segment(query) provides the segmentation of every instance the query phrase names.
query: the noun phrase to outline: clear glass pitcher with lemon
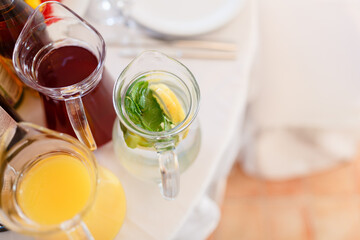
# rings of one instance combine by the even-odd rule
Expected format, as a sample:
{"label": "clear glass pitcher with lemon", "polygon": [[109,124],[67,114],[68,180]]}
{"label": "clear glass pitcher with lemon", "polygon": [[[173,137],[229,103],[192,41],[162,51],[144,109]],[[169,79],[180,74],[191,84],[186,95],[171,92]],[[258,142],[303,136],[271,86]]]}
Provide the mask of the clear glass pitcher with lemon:
{"label": "clear glass pitcher with lemon", "polygon": [[113,102],[119,120],[114,122],[113,139],[116,156],[127,170],[134,175],[142,179],[155,181],[159,184],[162,195],[167,199],[174,199],[178,195],[180,187],[180,173],[186,170],[195,159],[199,151],[201,135],[200,126],[196,118],[199,109],[200,93],[199,87],[193,75],[188,68],[176,60],[156,51],[145,51],[133,60],[124,70],[116,81],[113,96]]}
{"label": "clear glass pitcher with lemon", "polygon": [[124,191],[118,179],[109,171],[97,165],[94,155],[87,147],[74,138],[30,123],[19,123],[16,127],[5,132],[0,142],[0,218],[2,223],[9,229],[19,233],[42,239],[114,239],[124,220],[126,208]]}

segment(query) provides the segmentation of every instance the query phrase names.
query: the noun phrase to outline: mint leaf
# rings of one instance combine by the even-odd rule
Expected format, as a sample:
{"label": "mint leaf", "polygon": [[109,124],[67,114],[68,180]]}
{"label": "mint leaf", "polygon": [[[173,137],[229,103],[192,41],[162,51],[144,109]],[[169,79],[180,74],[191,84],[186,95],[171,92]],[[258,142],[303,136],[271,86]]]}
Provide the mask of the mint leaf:
{"label": "mint leaf", "polygon": [[167,116],[162,109],[156,99],[153,95],[153,91],[149,87],[149,83],[146,81],[137,81],[130,87],[126,95],[125,102],[125,109],[131,121],[138,126],[144,129],[155,132],[165,131],[171,129],[172,122]]}

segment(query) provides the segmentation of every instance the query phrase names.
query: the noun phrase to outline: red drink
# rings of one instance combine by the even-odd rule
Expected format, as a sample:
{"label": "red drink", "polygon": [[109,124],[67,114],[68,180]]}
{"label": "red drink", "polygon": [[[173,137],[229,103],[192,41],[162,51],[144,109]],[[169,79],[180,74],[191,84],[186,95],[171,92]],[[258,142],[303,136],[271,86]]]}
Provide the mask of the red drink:
{"label": "red drink", "polygon": [[27,19],[33,10],[31,7],[24,2],[20,0],[15,1],[7,0],[2,0],[0,3],[0,55],[10,60],[12,56],[15,44],[16,41]]}
{"label": "red drink", "polygon": [[[37,70],[37,78],[40,85],[51,88],[62,87],[69,86],[80,82],[89,76],[95,70],[98,65],[98,60],[95,55],[88,50],[78,46],[64,46],[51,50],[41,61]],[[116,116],[112,102],[112,94],[113,82],[110,76],[104,68],[101,80],[97,86],[84,96],[82,96],[82,100],[90,127],[95,140],[99,147],[112,139],[112,126]],[[42,94],[45,109],[47,126],[52,129],[75,136],[75,135],[68,117],[64,101],[56,100]]]}

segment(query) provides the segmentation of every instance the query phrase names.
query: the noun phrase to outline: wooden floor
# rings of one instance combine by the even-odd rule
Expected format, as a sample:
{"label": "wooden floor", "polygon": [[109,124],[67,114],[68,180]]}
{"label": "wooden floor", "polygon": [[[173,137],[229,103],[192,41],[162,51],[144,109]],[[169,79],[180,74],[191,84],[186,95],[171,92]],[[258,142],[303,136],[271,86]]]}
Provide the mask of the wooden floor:
{"label": "wooden floor", "polygon": [[211,236],[209,240],[294,240],[360,240],[360,154],[350,163],[344,164],[324,172],[298,179],[278,182],[264,181],[246,175],[237,163],[233,168],[228,179],[225,197],[222,206],[222,214],[219,226]]}

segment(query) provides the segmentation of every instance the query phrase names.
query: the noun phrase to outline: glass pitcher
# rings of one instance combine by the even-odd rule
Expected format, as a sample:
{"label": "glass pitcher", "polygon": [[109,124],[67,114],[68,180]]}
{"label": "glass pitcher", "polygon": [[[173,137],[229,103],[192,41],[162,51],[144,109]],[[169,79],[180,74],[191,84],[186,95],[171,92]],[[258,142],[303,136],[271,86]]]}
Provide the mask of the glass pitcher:
{"label": "glass pitcher", "polygon": [[[200,127],[196,117],[199,108],[200,92],[199,87],[192,73],[181,63],[157,51],[145,51],[131,62],[124,70],[116,81],[113,96],[113,102],[119,120],[114,122],[113,139],[115,152],[122,165],[132,174],[142,179],[153,180],[159,184],[162,195],[167,199],[173,199],[178,195],[180,184],[180,173],[186,170],[195,159],[199,151],[201,134]],[[146,97],[153,108],[146,109],[151,105],[144,106],[142,115],[134,118],[132,110],[136,112],[141,108],[142,102]],[[139,105],[131,110],[132,103],[131,96],[139,93]],[[165,119],[157,129],[153,123],[161,118]],[[164,115],[155,116],[156,112],[161,112],[163,109]],[[156,101],[151,100],[152,93]]]}
{"label": "glass pitcher", "polygon": [[89,149],[74,138],[33,124],[21,122],[15,127],[5,132],[0,141],[0,219],[5,226],[13,231],[40,239],[102,239],[107,240],[114,239],[124,221],[126,209],[124,190],[116,177],[108,170],[98,165],[93,154]]}
{"label": "glass pitcher", "polygon": [[75,136],[92,150],[93,150],[111,140],[113,123],[116,117],[112,104],[112,91],[114,82],[104,68],[105,50],[105,43],[100,34],[90,25],[71,10],[59,2],[45,2],[37,7],[26,23],[16,43],[13,56],[14,67],[23,82],[40,93],[44,104],[47,127],[54,130]]}
{"label": "glass pitcher", "polygon": [[[93,204],[96,194],[98,173],[95,159],[90,150],[71,137],[28,123],[19,123],[16,128],[7,131],[1,138],[0,147],[1,154],[0,179],[1,186],[0,203],[0,219],[5,226],[13,231],[32,236],[44,237],[62,233],[71,236],[78,236],[79,238],[92,239],[91,234],[82,220]],[[55,202],[52,207],[45,199],[41,190],[37,197],[33,188],[36,183],[41,184],[43,189],[47,190],[47,196],[61,194],[67,194],[58,197],[62,198],[62,204]],[[79,190],[84,189],[79,193],[72,196],[71,190]],[[74,171],[67,171],[66,178],[59,175],[67,170],[74,169]],[[51,179],[47,174],[51,174],[59,179]],[[74,176],[78,172],[82,176]],[[68,183],[64,181],[78,180]],[[66,209],[71,205],[72,210]],[[74,202],[66,203],[70,199]],[[62,210],[55,211],[57,208]]]}

